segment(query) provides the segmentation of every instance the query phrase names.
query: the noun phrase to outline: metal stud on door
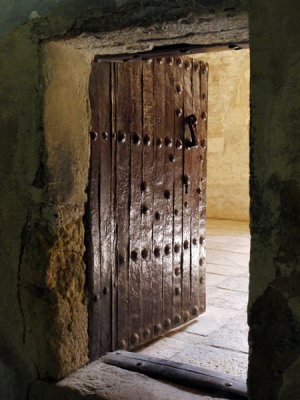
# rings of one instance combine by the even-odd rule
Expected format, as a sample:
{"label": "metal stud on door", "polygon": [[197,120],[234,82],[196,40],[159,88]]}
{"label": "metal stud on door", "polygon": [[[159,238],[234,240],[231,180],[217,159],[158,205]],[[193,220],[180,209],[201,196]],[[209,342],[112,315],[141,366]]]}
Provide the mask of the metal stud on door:
{"label": "metal stud on door", "polygon": [[[108,351],[116,348],[133,349],[196,317],[205,310],[205,207],[207,100],[207,65],[187,57],[173,57],[169,56],[151,60],[94,64],[90,84],[92,112],[92,131],[97,134],[92,141],[91,182],[89,193],[90,235],[91,246],[89,266],[90,287],[98,301],[91,300],[90,313],[90,340],[91,358],[95,358]],[[100,111],[104,104],[107,110]]]}

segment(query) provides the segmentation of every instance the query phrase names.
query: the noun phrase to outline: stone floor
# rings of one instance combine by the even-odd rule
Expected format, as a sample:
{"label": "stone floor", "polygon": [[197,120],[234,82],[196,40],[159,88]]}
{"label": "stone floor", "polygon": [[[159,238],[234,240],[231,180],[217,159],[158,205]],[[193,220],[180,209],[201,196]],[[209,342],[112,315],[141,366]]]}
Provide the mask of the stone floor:
{"label": "stone floor", "polygon": [[[247,367],[247,336],[248,328],[246,320],[246,313],[248,294],[248,269],[250,240],[249,236],[248,223],[219,220],[207,220],[207,311],[196,320],[180,330],[174,331],[139,351],[144,354],[170,359],[214,370],[246,379]],[[28,400],[54,400],[58,399],[71,400],[111,400],[115,399],[124,400],[226,400],[214,396],[198,392],[188,388],[151,378],[141,374],[105,364],[103,360],[99,359],[80,369],[56,384],[46,382],[38,380],[32,385],[28,395]]]}
{"label": "stone floor", "polygon": [[248,271],[250,244],[249,223],[225,220],[207,220],[207,272],[206,276],[207,294],[207,308],[206,312],[189,325],[179,330],[174,331],[139,351],[140,353],[168,359],[222,372],[235,376],[247,378],[248,349],[247,336],[248,335],[247,314],[248,288],[249,276]]}

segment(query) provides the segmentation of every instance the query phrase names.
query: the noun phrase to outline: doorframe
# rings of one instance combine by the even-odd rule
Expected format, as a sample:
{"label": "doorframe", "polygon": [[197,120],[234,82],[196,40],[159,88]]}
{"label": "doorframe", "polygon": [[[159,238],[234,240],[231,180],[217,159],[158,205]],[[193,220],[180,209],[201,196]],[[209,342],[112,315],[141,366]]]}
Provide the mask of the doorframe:
{"label": "doorframe", "polygon": [[[63,39],[59,37],[52,37],[41,42],[42,72],[45,87],[43,112],[44,146],[47,157],[45,165],[47,170],[47,212],[44,219],[58,236],[64,231],[64,240],[68,241],[69,247],[75,249],[80,248],[80,270],[82,274],[74,277],[75,282],[74,293],[78,301],[70,310],[59,339],[51,340],[51,334],[44,337],[43,343],[50,348],[47,364],[52,377],[62,377],[84,365],[88,361],[87,308],[89,299],[87,290],[83,291],[80,285],[87,285],[83,274],[86,270],[86,258],[84,242],[85,231],[82,223],[85,213],[90,147],[90,114],[88,86],[91,64],[96,54],[105,56],[115,54],[121,54],[124,50],[134,54],[139,51],[161,48],[166,45],[185,46],[206,43],[205,48],[214,47],[216,43],[225,43],[226,49],[238,36],[242,40],[248,40],[248,26],[247,13],[243,12],[233,16],[221,15],[213,15],[206,21],[196,19],[190,24],[181,20],[150,26],[138,27],[132,26],[122,29],[119,25],[108,32],[99,30],[95,33],[88,33],[69,35]],[[63,310],[63,303],[56,306],[49,317],[52,325],[52,330],[54,333]],[[78,239],[69,228],[76,223],[80,228]],[[71,103],[65,101],[65,93],[68,93]],[[63,352],[69,357],[57,357]],[[54,268],[49,261],[46,268]],[[220,18],[223,29],[220,31]],[[70,115],[70,104],[72,104],[72,112]],[[33,335],[40,333],[34,331]],[[68,324],[71,319],[72,325]]]}
{"label": "doorframe", "polygon": [[[242,42],[231,42],[227,44],[207,45],[200,45],[180,44],[158,47],[154,47],[151,51],[132,53],[128,53],[109,55],[95,55],[93,61],[96,62],[102,61],[113,62],[122,62],[138,60],[144,60],[152,58],[172,56],[172,57],[181,56],[188,56],[192,54],[198,54],[212,52],[248,49],[249,47],[249,41],[244,41]],[[94,266],[93,261],[93,256],[91,250],[92,245],[90,221],[88,216],[90,211],[88,208],[89,202],[88,200],[86,211],[84,218],[85,226],[86,261],[87,269],[87,286],[90,293],[92,292],[92,287],[94,286],[91,280],[93,275],[93,270]],[[90,337],[90,332],[88,337],[89,357],[91,361],[95,360],[98,356],[94,355],[91,348]],[[87,193],[90,193],[91,177],[89,166],[89,179]],[[91,317],[90,312],[90,305],[88,308],[88,316],[89,320],[88,333],[90,330],[90,321]],[[116,350],[114,347],[115,342],[112,336],[112,350]],[[92,141],[93,139],[94,132],[90,132]],[[114,325],[115,316],[112,316],[112,322]],[[152,339],[157,341],[158,338]],[[88,296],[89,299],[92,296]]]}

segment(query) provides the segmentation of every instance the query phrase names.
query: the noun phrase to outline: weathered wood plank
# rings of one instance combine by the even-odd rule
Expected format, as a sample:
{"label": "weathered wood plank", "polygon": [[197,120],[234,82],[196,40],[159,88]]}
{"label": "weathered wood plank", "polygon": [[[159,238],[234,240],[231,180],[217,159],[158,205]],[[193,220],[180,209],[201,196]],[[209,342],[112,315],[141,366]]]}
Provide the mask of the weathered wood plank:
{"label": "weathered wood plank", "polygon": [[89,312],[89,356],[92,361],[100,356],[101,352],[100,328],[101,318],[101,304],[99,300],[100,286],[100,243],[99,220],[100,216],[99,199],[99,184],[100,162],[100,155],[98,127],[99,77],[99,64],[93,61],[89,85],[89,93],[92,111],[91,118],[92,133],[91,136],[91,161],[89,175],[88,200],[88,235],[87,239],[88,265],[88,283],[90,295]]}
{"label": "weathered wood plank", "polygon": [[[141,259],[140,255],[145,248],[144,244],[141,240],[141,215],[145,210],[141,202],[142,159],[142,147],[140,141],[136,138],[141,134],[142,128],[142,89],[141,85],[142,75],[142,61],[130,62],[128,66],[130,75],[123,79],[130,79],[130,90],[127,94],[127,100],[129,104],[129,124],[128,141],[130,141],[130,214],[129,233],[130,237],[129,250],[129,296],[129,348],[133,348],[140,344],[141,332]],[[149,252],[148,246],[146,249]]]}
{"label": "weathered wood plank", "polygon": [[208,107],[208,64],[201,62],[200,86],[201,90],[200,102],[201,114],[198,124],[200,129],[200,186],[201,190],[200,211],[200,235],[199,239],[200,247],[200,261],[199,259],[200,267],[200,301],[202,312],[205,311],[206,303],[205,295],[206,291],[205,286],[205,277],[206,237],[206,191],[207,169],[207,129]]}
{"label": "weathered wood plank", "polygon": [[181,313],[182,309],[182,249],[183,251],[182,238],[183,187],[182,183],[183,167],[183,159],[184,147],[183,143],[184,139],[183,106],[183,78],[182,57],[176,57],[174,64],[174,73],[176,90],[174,104],[175,102],[174,131],[174,153],[175,157],[174,174],[174,207],[173,224],[174,228],[173,239],[174,254],[173,265],[173,320],[174,326],[178,326],[182,322],[182,317]]}
{"label": "weathered wood plank", "polygon": [[116,228],[117,238],[117,257],[118,279],[118,348],[128,348],[129,339],[128,308],[128,298],[129,294],[128,289],[129,262],[128,245],[129,217],[129,199],[130,177],[130,138],[128,137],[130,128],[130,121],[128,117],[130,110],[127,96],[130,91],[130,80],[124,78],[130,76],[130,67],[128,63],[116,64],[117,71],[116,94],[116,105],[117,109],[116,118],[117,135],[116,166],[116,212],[117,224]]}
{"label": "weathered wood plank", "polygon": [[162,295],[163,287],[162,275],[163,271],[162,257],[163,251],[163,231],[165,215],[165,205],[164,190],[163,186],[164,182],[164,154],[165,148],[164,144],[165,128],[165,109],[164,105],[165,99],[165,64],[162,59],[154,59],[154,105],[155,135],[154,137],[155,143],[154,161],[155,165],[155,181],[153,182],[152,189],[154,192],[153,206],[154,210],[153,233],[153,242],[154,254],[152,274],[153,284],[152,288],[153,314],[153,321],[154,327],[153,331],[154,337],[162,334],[163,314],[163,309],[162,305],[163,299]]}
{"label": "weathered wood plank", "polygon": [[[198,144],[196,148],[191,149],[192,159],[192,165],[193,171],[191,180],[191,309],[195,316],[202,311],[200,303],[199,292],[200,279],[199,272],[200,268],[199,264],[200,252],[200,245],[199,241],[200,229],[200,201],[201,197],[200,180],[200,141],[199,126],[195,128],[196,135],[196,141]],[[196,117],[198,122],[201,117],[200,98],[200,62],[196,60],[193,61],[192,76],[192,87],[193,109],[193,113]]]}
{"label": "weathered wood plank", "polygon": [[150,340],[153,336],[152,296],[153,278],[152,263],[154,262],[152,234],[153,216],[153,195],[154,169],[154,116],[153,109],[154,105],[153,90],[153,61],[143,61],[143,76],[142,80],[143,92],[143,122],[142,137],[140,138],[143,156],[141,191],[142,202],[147,208],[147,212],[142,215],[141,228],[141,239],[144,244],[148,246],[149,250],[149,254],[146,258],[141,257],[142,267],[141,291],[142,301],[141,317],[142,321],[142,333],[140,343],[144,343]]}
{"label": "weathered wood plank", "polygon": [[116,259],[116,200],[117,202],[116,193],[116,130],[117,132],[116,123],[116,82],[117,78],[116,73],[116,67],[115,63],[111,63],[111,134],[110,138],[111,150],[110,148],[112,165],[111,166],[111,239],[111,249],[112,271],[112,294],[111,298],[112,306],[111,310],[112,316],[112,350],[116,350],[118,342],[118,321],[117,316],[118,286],[118,281]]}
{"label": "weathered wood plank", "polygon": [[112,271],[111,248],[111,164],[110,140],[111,126],[111,104],[110,81],[110,64],[106,62],[99,63],[98,69],[99,81],[98,89],[101,96],[101,107],[98,106],[98,126],[100,153],[100,191],[99,195],[100,211],[100,238],[101,270],[100,291],[99,293],[101,305],[101,320],[100,324],[101,336],[101,354],[111,350],[111,275]]}
{"label": "weathered wood plank", "polygon": [[173,208],[174,192],[173,188],[174,178],[174,117],[175,112],[174,110],[175,102],[174,93],[175,89],[174,84],[175,79],[174,74],[174,62],[173,57],[164,58],[165,66],[165,85],[166,89],[165,96],[165,125],[164,144],[165,148],[164,161],[164,181],[163,185],[164,191],[165,213],[163,239],[163,330],[166,332],[172,328],[173,324]]}
{"label": "weathered wood plank", "polygon": [[120,351],[107,354],[103,359],[104,363],[137,372],[156,378],[163,379],[192,388],[219,395],[226,395],[228,398],[243,399],[248,399],[246,382],[244,380],[217,372],[186,364],[178,363],[177,362],[139,354]]}
{"label": "weathered wood plank", "polygon": [[[183,271],[182,294],[182,313],[184,322],[188,321],[191,317],[191,239],[191,211],[192,187],[191,176],[193,175],[192,152],[196,149],[185,146],[184,153],[184,159],[182,183],[183,183],[183,221],[182,225],[183,245],[182,267]],[[184,119],[193,113],[192,84],[191,80],[192,74],[192,64],[189,58],[185,57],[183,65],[184,97]],[[190,131],[187,123],[185,123],[184,131],[185,139],[190,139]]]}

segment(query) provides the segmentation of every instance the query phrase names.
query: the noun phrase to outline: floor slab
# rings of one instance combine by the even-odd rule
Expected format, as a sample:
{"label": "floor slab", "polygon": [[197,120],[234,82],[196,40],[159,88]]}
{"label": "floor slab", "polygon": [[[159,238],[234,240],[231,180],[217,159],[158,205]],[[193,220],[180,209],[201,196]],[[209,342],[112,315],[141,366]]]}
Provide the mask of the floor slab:
{"label": "floor slab", "polygon": [[219,330],[203,340],[203,344],[210,346],[217,347],[221,349],[233,350],[247,354],[248,352],[248,342],[247,333],[242,330],[237,329],[233,327],[224,326]]}
{"label": "floor slab", "polygon": [[210,309],[210,306],[215,306],[228,309],[233,309],[238,310],[244,312],[248,302],[248,293],[246,293],[239,291],[227,290],[229,289],[219,287],[215,287],[209,291],[208,289],[207,308]]}
{"label": "floor slab", "polygon": [[202,343],[201,346],[191,345],[179,352],[170,358],[175,361],[193,365],[227,374],[245,379],[246,379],[247,375],[248,355],[243,352],[226,349],[224,347],[220,348],[210,345],[206,345]]}
{"label": "floor slab", "polygon": [[227,324],[235,317],[239,314],[239,310],[231,309],[225,309],[221,307],[217,307],[212,305],[207,307],[207,311],[196,320],[195,323],[190,325],[183,330],[199,335],[203,335],[206,336],[211,334],[226,324]]}

